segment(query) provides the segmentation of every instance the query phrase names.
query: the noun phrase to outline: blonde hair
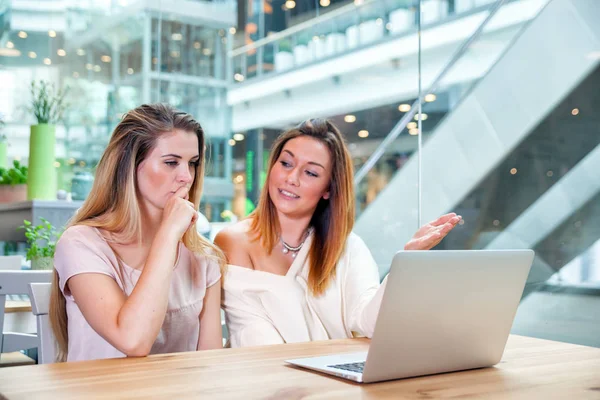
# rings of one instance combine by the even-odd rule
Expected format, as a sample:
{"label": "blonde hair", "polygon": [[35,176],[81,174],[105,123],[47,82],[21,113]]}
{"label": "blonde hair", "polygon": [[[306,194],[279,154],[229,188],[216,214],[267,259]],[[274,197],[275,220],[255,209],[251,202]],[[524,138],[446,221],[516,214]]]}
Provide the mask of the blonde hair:
{"label": "blonde hair", "polygon": [[[330,197],[319,201],[310,223],[314,230],[312,245],[309,251],[309,260],[310,264],[308,284],[310,290],[315,296],[324,293],[336,272],[336,266],[345,248],[346,241],[352,230],[354,222],[355,204],[352,160],[341,132],[329,121],[322,119],[312,119],[304,122],[279,136],[271,149],[266,180],[268,183],[271,171],[287,142],[297,137],[306,136],[319,140],[328,147],[332,161],[332,171],[329,189]],[[256,240],[260,240],[261,245],[270,253],[278,242],[280,230],[276,209],[270,197],[267,186],[262,191],[257,208],[249,217],[251,221],[250,230]]]}
{"label": "blonde hair", "polygon": [[[189,200],[198,210],[202,192],[204,175],[205,149],[204,133],[199,123],[190,115],[163,104],[151,104],[138,107],[128,112],[113,131],[111,138],[97,166],[94,184],[89,195],[78,212],[69,222],[69,226],[84,225],[99,228],[111,233],[116,233],[124,243],[142,242],[142,225],[141,212],[137,194],[136,172],[139,165],[152,151],[158,138],[163,134],[178,130],[195,133],[198,138],[199,161],[194,180],[189,192]],[[68,349],[68,324],[65,299],[60,289],[58,272],[54,270],[50,302],[49,317],[51,326],[57,342],[57,361],[65,361]],[[224,255],[219,249],[191,228],[185,233],[182,241],[189,250],[214,259],[223,267],[224,263]]]}

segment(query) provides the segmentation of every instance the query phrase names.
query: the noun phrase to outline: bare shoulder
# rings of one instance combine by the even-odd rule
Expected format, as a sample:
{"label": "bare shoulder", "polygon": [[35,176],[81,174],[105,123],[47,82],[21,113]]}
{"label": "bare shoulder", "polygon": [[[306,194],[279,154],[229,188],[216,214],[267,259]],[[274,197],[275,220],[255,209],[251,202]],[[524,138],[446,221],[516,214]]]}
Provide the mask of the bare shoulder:
{"label": "bare shoulder", "polygon": [[225,253],[228,263],[243,266],[247,266],[251,268],[250,253],[251,242],[250,237],[250,220],[243,220],[227,227],[223,229],[215,236],[214,243]]}

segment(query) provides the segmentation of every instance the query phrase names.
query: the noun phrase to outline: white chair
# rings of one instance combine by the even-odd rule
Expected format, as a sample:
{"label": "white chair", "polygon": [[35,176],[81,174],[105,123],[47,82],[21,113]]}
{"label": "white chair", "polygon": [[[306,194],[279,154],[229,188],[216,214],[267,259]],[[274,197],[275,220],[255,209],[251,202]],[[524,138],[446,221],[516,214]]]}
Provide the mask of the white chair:
{"label": "white chair", "polygon": [[10,270],[4,271],[0,270],[0,357],[2,357],[2,353],[8,353],[38,347],[38,339],[37,334],[16,332],[4,332],[4,326],[6,295],[20,295],[29,293],[29,285],[32,283],[50,283],[52,279],[52,270],[34,271],[16,271]]}
{"label": "white chair", "polygon": [[38,364],[46,364],[55,362],[55,339],[50,326],[49,319],[49,308],[51,289],[51,283],[30,283],[30,296],[32,307],[32,311],[36,318],[37,325],[38,351]]}

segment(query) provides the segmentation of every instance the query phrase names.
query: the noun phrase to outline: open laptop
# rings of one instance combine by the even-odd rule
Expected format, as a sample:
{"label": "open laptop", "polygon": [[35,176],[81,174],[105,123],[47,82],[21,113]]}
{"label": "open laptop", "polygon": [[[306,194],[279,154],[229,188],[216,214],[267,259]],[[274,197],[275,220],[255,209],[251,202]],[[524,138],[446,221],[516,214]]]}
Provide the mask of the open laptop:
{"label": "open laptop", "polygon": [[289,363],[355,381],[367,383],[492,366],[498,363],[502,356],[534,256],[533,250],[463,250],[457,251],[402,251],[397,253],[393,259],[387,285],[368,352],[285,360]]}

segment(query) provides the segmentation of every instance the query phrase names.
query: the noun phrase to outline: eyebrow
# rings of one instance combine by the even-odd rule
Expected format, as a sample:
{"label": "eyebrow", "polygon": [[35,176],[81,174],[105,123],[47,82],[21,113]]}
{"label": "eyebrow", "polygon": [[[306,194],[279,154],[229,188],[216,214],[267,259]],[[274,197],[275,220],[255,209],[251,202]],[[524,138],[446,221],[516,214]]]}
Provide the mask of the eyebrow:
{"label": "eyebrow", "polygon": [[[309,164],[321,167],[322,168],[325,170],[325,167],[322,165],[318,163],[313,161],[309,161],[308,164]],[[295,155],[290,151],[286,149],[282,151],[289,153],[292,157],[295,157]]]}
{"label": "eyebrow", "polygon": [[[167,155],[163,155],[161,158],[173,157],[174,158],[181,159],[183,158],[179,155],[175,154],[165,154]],[[199,155],[197,155],[191,158],[192,159],[199,158]]]}

